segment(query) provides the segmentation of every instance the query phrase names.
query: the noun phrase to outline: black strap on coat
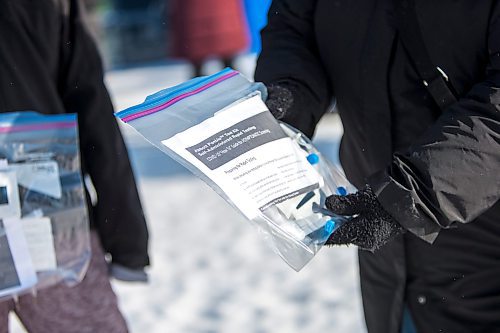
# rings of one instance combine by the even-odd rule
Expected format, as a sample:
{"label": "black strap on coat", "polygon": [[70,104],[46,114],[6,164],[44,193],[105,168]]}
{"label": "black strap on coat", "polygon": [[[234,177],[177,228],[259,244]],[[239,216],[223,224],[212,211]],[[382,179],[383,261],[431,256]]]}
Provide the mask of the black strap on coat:
{"label": "black strap on coat", "polygon": [[415,4],[415,0],[404,0],[400,1],[396,1],[396,22],[399,33],[399,37],[411,60],[418,74],[422,80],[428,91],[442,111],[457,101],[456,94],[449,81],[448,77],[442,69],[434,65],[430,57],[421,32],[419,23],[416,12]]}

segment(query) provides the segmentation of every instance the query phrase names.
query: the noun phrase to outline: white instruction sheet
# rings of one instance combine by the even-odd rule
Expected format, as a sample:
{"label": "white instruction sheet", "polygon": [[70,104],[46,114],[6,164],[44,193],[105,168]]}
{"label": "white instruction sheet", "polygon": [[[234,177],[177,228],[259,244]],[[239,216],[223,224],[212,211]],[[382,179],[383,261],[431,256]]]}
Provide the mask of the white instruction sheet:
{"label": "white instruction sheet", "polygon": [[196,167],[218,185],[243,213],[247,218],[252,219],[272,204],[276,204],[318,188],[321,181],[320,175],[307,160],[306,155],[294,141],[284,133],[259,96],[254,96],[218,112],[211,118],[162,142],[166,146],[174,151]]}
{"label": "white instruction sheet", "polygon": [[22,224],[23,229],[35,270],[38,271],[54,270],[57,268],[56,257],[52,232],[52,228],[50,218],[46,217],[34,217],[30,218],[24,218],[18,221]]}

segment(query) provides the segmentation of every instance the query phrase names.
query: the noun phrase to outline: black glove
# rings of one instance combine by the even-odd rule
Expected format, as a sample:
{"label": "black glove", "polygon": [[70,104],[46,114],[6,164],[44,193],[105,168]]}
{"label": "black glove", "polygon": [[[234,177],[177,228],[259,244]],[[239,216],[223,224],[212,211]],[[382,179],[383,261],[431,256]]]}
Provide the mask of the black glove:
{"label": "black glove", "polygon": [[372,252],[378,249],[388,242],[391,238],[403,232],[403,229],[382,206],[371,188],[367,185],[365,188],[353,194],[349,194],[345,196],[332,195],[326,199],[326,207],[332,212],[339,215],[350,216],[355,216],[345,223],[328,238],[326,245],[337,245],[354,244],[361,248]]}
{"label": "black glove", "polygon": [[272,115],[278,120],[282,121],[299,130],[309,138],[313,136],[317,121],[314,115],[310,110],[316,109],[320,109],[321,107],[310,93],[307,87],[297,83],[284,81],[278,81],[267,85],[268,96],[265,102]]}
{"label": "black glove", "polygon": [[268,86],[267,85],[268,97],[265,102],[270,111],[276,119],[280,120],[283,119],[287,111],[292,107],[294,100],[291,90],[284,85],[272,84]]}

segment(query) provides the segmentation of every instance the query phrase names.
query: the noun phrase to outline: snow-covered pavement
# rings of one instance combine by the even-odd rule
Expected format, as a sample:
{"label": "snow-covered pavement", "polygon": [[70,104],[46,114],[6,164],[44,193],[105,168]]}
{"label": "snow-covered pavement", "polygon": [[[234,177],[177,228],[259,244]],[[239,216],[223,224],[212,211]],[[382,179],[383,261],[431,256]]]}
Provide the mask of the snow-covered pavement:
{"label": "snow-covered pavement", "polygon": [[[112,282],[132,333],[168,333],[306,333],[310,332],[361,333],[365,332],[360,301],[355,248],[325,248],[299,273],[295,272],[267,247],[256,230],[202,182],[188,173],[168,157],[149,145],[130,129],[124,128],[125,134],[150,230],[152,266],[148,271],[151,282],[146,285]],[[189,69],[184,65],[164,65],[116,71],[108,74],[107,82],[117,110],[136,104],[155,91],[188,79]],[[320,125],[316,141],[327,155],[335,159],[341,127],[336,117],[328,116]],[[240,60],[246,74],[250,74],[253,58]],[[14,322],[14,332],[19,329]]]}

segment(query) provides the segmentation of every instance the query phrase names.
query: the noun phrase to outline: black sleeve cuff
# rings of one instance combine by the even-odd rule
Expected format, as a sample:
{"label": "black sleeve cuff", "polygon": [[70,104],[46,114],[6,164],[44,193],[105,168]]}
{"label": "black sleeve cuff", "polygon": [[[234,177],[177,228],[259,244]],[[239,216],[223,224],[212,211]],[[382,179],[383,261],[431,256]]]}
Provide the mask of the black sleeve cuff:
{"label": "black sleeve cuff", "polygon": [[383,171],[373,175],[367,179],[368,184],[371,186],[379,201],[384,208],[402,227],[428,243],[433,243],[437,237],[442,228],[435,222],[437,219],[432,213],[411,189],[405,188],[389,175],[387,171]]}
{"label": "black sleeve cuff", "polygon": [[279,81],[268,84],[268,86],[275,87],[280,87],[292,94],[292,102],[287,106],[286,111],[278,119],[303,132],[308,138],[312,138],[314,134],[316,126],[325,110],[326,110],[326,107],[320,104],[308,90],[307,88],[299,83],[290,81]]}

